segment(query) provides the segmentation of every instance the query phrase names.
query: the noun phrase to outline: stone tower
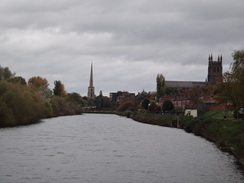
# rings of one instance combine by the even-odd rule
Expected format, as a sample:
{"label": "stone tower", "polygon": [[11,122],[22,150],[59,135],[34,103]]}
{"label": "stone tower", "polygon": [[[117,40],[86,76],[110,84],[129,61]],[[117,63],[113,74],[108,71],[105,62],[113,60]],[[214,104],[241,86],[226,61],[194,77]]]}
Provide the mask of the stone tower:
{"label": "stone tower", "polygon": [[88,88],[88,92],[87,96],[90,101],[90,99],[94,100],[96,96],[95,97],[95,92],[93,84],[93,65],[91,64],[90,79],[89,85]]}
{"label": "stone tower", "polygon": [[217,83],[222,81],[222,55],[218,56],[218,60],[217,61],[213,61],[213,57],[212,54],[210,54],[208,60],[209,60],[208,71],[208,82],[210,85],[214,85],[217,84]]}

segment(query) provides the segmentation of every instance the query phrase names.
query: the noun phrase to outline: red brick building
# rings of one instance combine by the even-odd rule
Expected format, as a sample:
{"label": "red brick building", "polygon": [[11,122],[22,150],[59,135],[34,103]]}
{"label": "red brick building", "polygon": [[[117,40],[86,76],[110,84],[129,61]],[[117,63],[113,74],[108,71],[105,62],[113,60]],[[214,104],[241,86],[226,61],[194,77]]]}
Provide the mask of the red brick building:
{"label": "red brick building", "polygon": [[110,93],[110,100],[114,102],[116,102],[116,103],[118,106],[123,103],[129,100],[135,100],[135,93],[130,93],[126,91],[117,91],[119,92],[114,92]]}
{"label": "red brick building", "polygon": [[[199,100],[203,100],[202,101],[205,106],[206,110],[219,110],[221,111],[230,110],[233,108],[231,105],[223,104],[218,104],[218,102],[212,97],[201,92],[207,85],[215,85],[219,82],[222,81],[222,55],[217,57],[219,58],[215,61],[214,62],[212,54],[210,54],[208,59],[208,73],[207,80],[204,82],[188,81],[165,81],[165,85],[167,89],[168,88],[175,90],[179,94],[172,95],[168,95],[162,98],[160,103],[158,105],[162,106],[164,100],[171,100],[175,107],[176,108],[180,108],[184,109],[187,107],[197,106],[196,105],[195,101]],[[192,93],[193,89],[196,89],[198,92]]]}
{"label": "red brick building", "polygon": [[190,94],[188,93],[181,93],[183,94],[174,95],[170,95],[166,96],[161,99],[162,100],[161,104],[162,102],[161,106],[165,100],[171,100],[174,105],[175,108],[181,108],[185,109],[188,106],[192,106],[194,105],[194,101],[190,98]]}
{"label": "red brick building", "polygon": [[209,111],[232,111],[234,110],[234,106],[230,104],[223,104],[225,103],[220,104],[215,100],[213,96],[209,95],[205,96],[204,95],[203,99],[202,99],[205,104],[206,104],[208,112]]}

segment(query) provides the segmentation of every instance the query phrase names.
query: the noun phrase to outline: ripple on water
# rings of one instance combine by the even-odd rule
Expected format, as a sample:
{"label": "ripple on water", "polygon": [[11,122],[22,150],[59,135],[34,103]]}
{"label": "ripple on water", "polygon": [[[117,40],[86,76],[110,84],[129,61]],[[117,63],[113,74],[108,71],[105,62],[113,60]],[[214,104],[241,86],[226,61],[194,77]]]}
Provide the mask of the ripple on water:
{"label": "ripple on water", "polygon": [[107,183],[114,182],[118,183],[131,182],[141,183],[148,182],[176,182],[189,183],[187,182],[210,183],[240,183],[244,182],[243,175],[234,162],[234,158],[220,151],[211,143],[178,129],[166,128],[138,123],[126,118],[119,117],[115,115],[100,115],[90,114],[88,115],[61,117],[43,120],[45,122],[34,125],[18,128],[0,130],[0,182],[40,183],[45,182],[59,183],[66,182],[103,182]]}

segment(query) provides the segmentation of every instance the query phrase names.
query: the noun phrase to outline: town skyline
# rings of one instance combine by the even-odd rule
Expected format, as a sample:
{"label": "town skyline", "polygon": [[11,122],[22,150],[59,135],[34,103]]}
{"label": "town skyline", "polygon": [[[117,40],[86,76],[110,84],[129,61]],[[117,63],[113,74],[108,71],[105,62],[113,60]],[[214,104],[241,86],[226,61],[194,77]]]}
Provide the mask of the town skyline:
{"label": "town skyline", "polygon": [[[96,87],[96,80],[94,85],[94,72],[93,70],[94,66],[93,62],[90,62],[89,68],[87,72],[88,76],[87,86],[84,87],[87,89],[82,88],[82,89],[87,92],[85,93],[84,94],[78,91],[71,91],[67,90],[66,85],[64,82],[65,90],[69,93],[75,92],[78,93],[82,96],[86,97],[90,91],[92,89],[89,87],[92,87],[94,97],[99,96],[99,93],[102,92],[103,96],[105,96],[109,97],[111,93],[120,91],[124,92],[128,92],[138,94],[136,93],[144,91],[149,92],[156,92],[156,72],[155,75],[155,89],[150,90],[146,90],[143,88],[142,90],[138,91],[132,91],[128,89],[115,89],[110,91],[106,90],[104,91],[98,88],[97,90]],[[213,61],[218,61],[218,60],[221,56],[221,63],[223,58],[222,54],[218,54],[218,55],[216,58],[212,53],[208,55],[208,61],[206,65],[206,76],[204,80],[193,80],[195,79],[189,80],[180,80],[182,79],[176,80],[178,79],[172,80],[165,78],[167,82],[168,81],[176,81],[197,82],[206,82],[207,79],[208,81],[208,71],[207,71],[210,57],[212,60]],[[52,90],[54,86],[52,86],[53,84],[48,82],[50,90],[51,88]],[[11,72],[17,73],[16,74],[16,76],[20,76],[19,74],[14,71]],[[39,76],[45,78],[49,82],[49,79],[42,76]],[[27,80],[31,78],[23,78]],[[223,72],[225,72],[224,69]],[[63,82],[62,79],[61,82]],[[223,65],[224,67],[224,62]],[[36,76],[38,75],[33,75]],[[61,79],[56,79],[59,80]],[[97,85],[100,86],[102,85]],[[11,68],[9,69],[11,70]],[[33,77],[32,75],[31,77]],[[96,73],[95,74],[96,76]]]}
{"label": "town skyline", "polygon": [[[216,74],[211,74],[211,72],[217,72],[218,74],[218,81],[222,80],[221,79],[220,77],[222,76],[223,72],[223,57],[222,54],[217,54],[219,55],[215,58],[211,52],[208,57],[208,61],[207,74],[206,79],[201,81],[197,80],[187,80],[189,81],[183,80],[166,80],[166,84],[167,83],[170,85],[172,85],[169,83],[176,82],[185,82],[183,83],[192,82],[199,83],[204,84],[202,83],[216,84],[216,80],[211,77],[216,77],[211,75],[215,75]],[[96,97],[96,92],[95,87],[93,83],[93,63],[91,63],[91,68],[90,73],[89,84],[88,88],[87,97],[90,98],[94,99],[95,95]],[[110,94],[115,92],[131,92],[128,90],[118,90],[114,91],[110,91],[106,96],[110,97]],[[133,92],[131,93],[135,93],[135,94],[145,90],[144,89],[140,91]],[[146,91],[149,92],[154,92],[157,90],[152,90],[150,91]],[[215,63],[214,64],[211,69],[211,63]],[[102,92],[103,94],[102,90],[99,90],[98,93]],[[224,71],[224,72],[228,72],[226,71]],[[171,86],[167,86],[170,87],[172,87]],[[214,70],[217,69],[216,71]],[[222,70],[219,70],[220,69]]]}
{"label": "town skyline", "polygon": [[1,66],[10,68],[17,75],[22,76],[27,80],[34,76],[40,76],[48,80],[51,89],[55,80],[61,80],[68,92],[76,92],[86,97],[89,80],[90,62],[94,63],[94,83],[97,95],[101,89],[106,97],[111,91],[126,90],[131,92],[152,91],[156,89],[156,77],[158,73],[163,74],[167,80],[198,81],[204,81],[207,76],[208,55],[212,53],[215,61],[220,53],[223,57],[223,72],[228,71],[232,60],[232,53],[236,50],[242,50],[244,46],[244,40],[243,35],[244,23],[242,19],[244,13],[242,9],[244,1],[238,0],[231,2],[227,0],[220,0],[212,1],[208,0],[199,2],[191,0],[181,1],[160,0],[150,1],[120,1],[112,2],[108,0],[97,1],[57,0],[49,1],[45,0],[34,3],[30,0],[19,1],[10,0],[3,3],[0,7],[1,20],[0,39],[0,53]]}

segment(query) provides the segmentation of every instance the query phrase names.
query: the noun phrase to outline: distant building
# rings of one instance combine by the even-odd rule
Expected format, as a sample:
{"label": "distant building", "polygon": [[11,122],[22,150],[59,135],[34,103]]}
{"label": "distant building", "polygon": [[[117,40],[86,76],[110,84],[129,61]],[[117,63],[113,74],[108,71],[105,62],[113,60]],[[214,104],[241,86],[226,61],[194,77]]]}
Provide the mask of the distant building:
{"label": "distant building", "polygon": [[202,100],[204,104],[206,104],[208,112],[209,111],[224,111],[228,110],[229,111],[233,111],[234,109],[233,105],[229,103],[223,103],[219,104],[214,97],[215,96],[207,95],[203,97]]}
{"label": "distant building", "polygon": [[185,109],[185,114],[183,115],[188,116],[197,117],[197,110],[195,109],[187,109],[186,111]]}
{"label": "distant building", "polygon": [[222,81],[222,55],[220,56],[218,56],[218,60],[217,61],[213,61],[213,57],[209,55],[209,59],[208,72],[208,84],[213,85],[217,84],[218,82]]}
{"label": "distant building", "polygon": [[185,107],[194,105],[194,101],[191,98],[189,93],[181,93],[183,94],[173,95],[169,95],[162,98],[162,101],[169,100],[171,100],[174,105],[175,108],[187,108]]}
{"label": "distant building", "polygon": [[[216,85],[217,83],[222,81],[222,55],[218,57],[217,61],[214,61],[213,58],[212,54],[210,54],[208,60],[208,72],[207,79],[205,82],[187,81],[165,81],[165,84],[166,88],[171,89],[175,92],[170,95],[168,95],[164,96],[161,100],[160,105],[162,105],[164,100],[171,100],[175,107],[178,108],[184,108],[182,109],[190,108],[196,105],[192,97],[192,96],[191,92],[193,88],[198,88],[199,92],[207,85]],[[219,105],[214,99],[214,98],[209,95],[205,96],[202,96],[205,94],[201,93],[195,94],[197,95],[201,94],[200,95],[203,101],[203,103],[207,105],[207,109],[210,110],[222,110],[226,109],[225,105]],[[210,99],[212,100],[206,100],[206,98]]]}
{"label": "distant building", "polygon": [[118,96],[122,95],[123,92],[121,91],[117,91],[119,92],[111,92],[109,95],[110,101],[116,102],[116,100]]}
{"label": "distant building", "polygon": [[135,93],[130,93],[126,91],[119,91],[117,92],[111,92],[110,95],[110,101],[112,101],[116,103],[118,105],[119,105],[129,100],[135,100]]}
{"label": "distant building", "polygon": [[180,91],[187,92],[193,88],[198,87],[203,87],[207,85],[205,84],[215,85],[219,82],[223,81],[222,80],[222,55],[220,56],[218,56],[218,60],[217,61],[213,61],[213,57],[212,54],[210,54],[208,60],[208,73],[207,80],[206,82],[186,81],[165,81],[166,88],[172,88],[176,89]]}
{"label": "distant building", "polygon": [[91,64],[90,79],[89,86],[88,87],[88,91],[87,98],[90,99],[94,100],[96,98],[95,93],[95,89],[93,85],[93,65]]}
{"label": "distant building", "polygon": [[165,81],[165,84],[166,88],[173,88],[179,91],[184,92],[188,92],[193,88],[198,87],[202,87],[206,86],[207,83],[206,82],[202,82],[188,81]]}

